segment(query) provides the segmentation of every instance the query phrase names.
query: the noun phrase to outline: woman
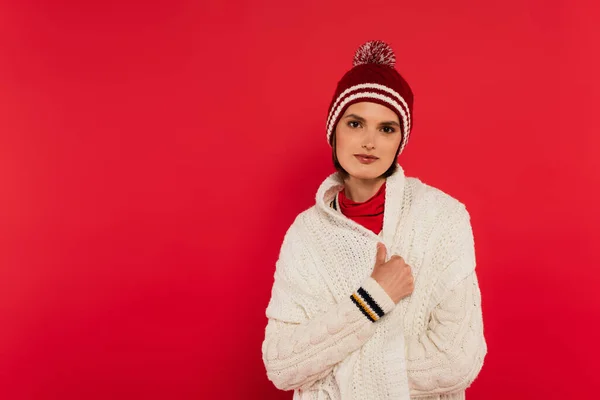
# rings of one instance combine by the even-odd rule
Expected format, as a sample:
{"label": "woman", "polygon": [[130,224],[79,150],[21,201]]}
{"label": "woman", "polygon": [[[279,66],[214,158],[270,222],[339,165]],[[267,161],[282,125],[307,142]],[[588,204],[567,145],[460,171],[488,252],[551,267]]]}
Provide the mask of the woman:
{"label": "woman", "polygon": [[475,267],[474,241],[468,212],[463,204],[449,195],[412,177],[407,177],[396,160],[408,142],[412,124],[413,95],[409,86],[395,69],[395,57],[391,47],[380,41],[371,41],[362,45],[355,54],[352,68],[340,80],[330,106],[326,130],[337,171],[325,179],[317,191],[315,205],[299,214],[285,235],[276,266],[271,296],[266,312],[268,319],[262,351],[268,377],[280,390],[294,390],[294,399],[465,399],[465,391],[481,370],[487,347],[483,332],[481,297]]}

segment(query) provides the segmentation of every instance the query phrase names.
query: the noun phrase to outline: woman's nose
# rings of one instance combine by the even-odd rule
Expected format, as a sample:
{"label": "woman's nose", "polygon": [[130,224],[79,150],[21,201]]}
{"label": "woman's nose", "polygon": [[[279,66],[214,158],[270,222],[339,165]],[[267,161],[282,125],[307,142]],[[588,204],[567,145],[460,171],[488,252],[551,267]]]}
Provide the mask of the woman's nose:
{"label": "woman's nose", "polygon": [[372,132],[372,130],[371,129],[367,129],[366,131],[365,129],[365,135],[363,139],[363,143],[362,147],[368,149],[373,149],[374,147],[375,138],[376,132]]}
{"label": "woman's nose", "polygon": [[368,150],[372,150],[374,147],[372,143],[366,143],[362,145],[362,147]]}

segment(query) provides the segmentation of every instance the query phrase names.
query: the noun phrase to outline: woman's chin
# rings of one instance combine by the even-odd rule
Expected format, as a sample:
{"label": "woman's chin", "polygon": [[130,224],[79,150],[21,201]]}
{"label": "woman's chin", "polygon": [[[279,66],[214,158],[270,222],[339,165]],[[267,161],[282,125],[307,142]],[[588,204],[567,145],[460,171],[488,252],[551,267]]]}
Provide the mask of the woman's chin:
{"label": "woman's chin", "polygon": [[356,179],[367,180],[375,179],[380,177],[385,173],[386,169],[382,169],[372,164],[368,165],[364,165],[360,164],[362,165],[354,166],[354,165],[348,168],[344,167],[344,168],[349,174],[351,176]]}

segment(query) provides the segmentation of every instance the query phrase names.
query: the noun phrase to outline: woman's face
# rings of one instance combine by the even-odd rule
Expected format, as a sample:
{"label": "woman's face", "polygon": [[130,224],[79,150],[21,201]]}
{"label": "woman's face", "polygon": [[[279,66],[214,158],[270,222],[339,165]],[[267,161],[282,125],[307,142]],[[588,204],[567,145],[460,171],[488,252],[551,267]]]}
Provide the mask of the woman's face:
{"label": "woman's face", "polygon": [[[336,127],[336,153],[339,164],[353,177],[359,179],[374,179],[383,175],[395,160],[396,153],[401,142],[402,136],[397,114],[387,107],[376,103],[366,101],[352,104],[348,107]],[[375,160],[367,160],[360,158],[360,154],[377,157]]]}

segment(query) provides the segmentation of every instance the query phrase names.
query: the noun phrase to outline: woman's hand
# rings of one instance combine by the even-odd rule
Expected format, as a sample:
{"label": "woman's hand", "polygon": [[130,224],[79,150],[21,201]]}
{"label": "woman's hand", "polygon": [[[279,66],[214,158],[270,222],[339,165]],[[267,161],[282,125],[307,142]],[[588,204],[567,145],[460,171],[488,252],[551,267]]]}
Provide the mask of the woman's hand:
{"label": "woman's hand", "polygon": [[389,261],[385,262],[387,252],[384,243],[377,243],[377,252],[375,265],[371,277],[377,281],[396,304],[403,298],[411,294],[414,289],[414,280],[410,266],[404,262],[401,256],[394,254]]}

